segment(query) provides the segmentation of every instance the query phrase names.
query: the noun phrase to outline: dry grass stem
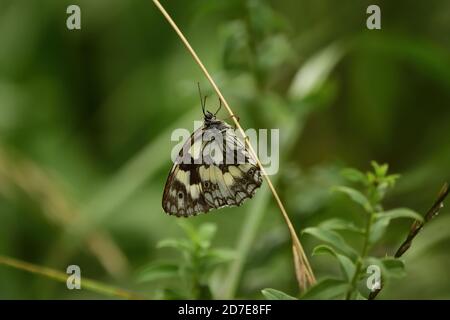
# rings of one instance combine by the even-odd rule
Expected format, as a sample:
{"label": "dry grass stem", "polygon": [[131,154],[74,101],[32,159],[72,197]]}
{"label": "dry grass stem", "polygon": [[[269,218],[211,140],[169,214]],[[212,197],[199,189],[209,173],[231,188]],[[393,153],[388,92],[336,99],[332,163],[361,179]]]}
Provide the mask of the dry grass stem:
{"label": "dry grass stem", "polygon": [[304,290],[315,283],[314,275],[308,260],[292,223],[278,194],[271,181],[249,141],[249,140],[240,124],[229,105],[216,84],[190,44],[176,24],[158,0],[153,0],[154,3],[172,27],[179,37],[214,89],[216,93],[221,100],[225,108],[232,118],[236,127],[245,138],[245,142],[249,150],[249,151],[256,160],[269,187],[274,197],[287,225],[292,239],[294,254],[294,263],[297,277],[300,289]]}

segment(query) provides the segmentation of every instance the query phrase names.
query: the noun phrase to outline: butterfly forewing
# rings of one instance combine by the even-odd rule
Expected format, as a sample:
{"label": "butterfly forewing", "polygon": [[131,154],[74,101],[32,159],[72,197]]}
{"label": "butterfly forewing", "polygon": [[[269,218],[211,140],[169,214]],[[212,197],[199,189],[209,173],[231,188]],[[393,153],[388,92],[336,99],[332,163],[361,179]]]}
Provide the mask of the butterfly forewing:
{"label": "butterfly forewing", "polygon": [[260,169],[245,147],[244,143],[238,138],[231,127],[224,122],[219,120],[205,121],[203,127],[194,132],[182,148],[169,174],[164,191],[162,205],[165,212],[172,215],[187,217],[227,206],[239,206],[247,199],[252,197],[262,182]]}

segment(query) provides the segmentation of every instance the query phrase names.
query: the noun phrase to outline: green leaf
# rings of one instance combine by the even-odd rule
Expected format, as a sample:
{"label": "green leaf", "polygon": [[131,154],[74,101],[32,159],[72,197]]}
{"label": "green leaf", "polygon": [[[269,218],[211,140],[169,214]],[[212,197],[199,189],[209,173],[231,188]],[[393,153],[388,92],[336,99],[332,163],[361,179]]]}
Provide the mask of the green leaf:
{"label": "green leaf", "polygon": [[166,248],[168,247],[177,249],[181,251],[192,251],[192,245],[189,241],[182,239],[166,239],[159,241],[157,244],[157,248]]}
{"label": "green leaf", "polygon": [[367,180],[369,183],[370,184],[374,184],[377,179],[375,175],[371,172],[367,172]]}
{"label": "green leaf", "polygon": [[208,266],[210,268],[217,265],[229,262],[236,258],[236,254],[234,250],[226,249],[212,249],[208,250],[203,258],[205,259],[206,263]]}
{"label": "green leaf", "polygon": [[368,212],[374,211],[373,210],[369,200],[359,191],[349,187],[342,186],[338,186],[333,188],[333,191],[341,192],[346,194],[355,202],[361,205]]}
{"label": "green leaf", "polygon": [[216,225],[211,223],[207,223],[200,225],[197,229],[190,223],[186,221],[179,221],[179,224],[189,238],[194,244],[199,246],[205,249],[210,247],[211,241],[215,234],[217,229]]}
{"label": "green leaf", "polygon": [[260,69],[266,72],[270,72],[290,61],[294,61],[295,53],[290,42],[288,38],[285,34],[278,34],[267,38],[260,44],[259,53],[257,57],[258,65]]}
{"label": "green leaf", "polygon": [[198,233],[197,233],[199,245],[203,248],[208,248],[217,230],[217,226],[214,224],[210,223],[206,223],[201,225],[198,229]]}
{"label": "green leaf", "polygon": [[266,289],[261,290],[262,294],[264,295],[267,300],[298,300],[298,299],[283,292],[275,289],[270,288],[266,288]]}
{"label": "green leaf", "polygon": [[399,174],[393,174],[391,175],[390,175],[384,178],[384,179],[389,186],[392,187],[393,187],[400,176]]}
{"label": "green leaf", "polygon": [[404,263],[400,259],[390,258],[384,258],[380,261],[382,261],[383,266],[386,271],[388,276],[390,277],[399,278],[403,277],[406,275]]}
{"label": "green leaf", "polygon": [[290,98],[296,100],[302,100],[320,89],[325,83],[334,67],[335,67],[342,57],[344,52],[342,45],[336,43],[327,47],[306,61],[295,75],[288,92]]}
{"label": "green leaf", "polygon": [[396,208],[398,209],[394,209],[382,212],[376,213],[375,216],[376,219],[386,219],[390,220],[400,218],[411,218],[422,222],[423,221],[423,217],[418,213],[410,209],[406,208]]}
{"label": "green leaf", "polygon": [[350,222],[342,219],[337,218],[334,218],[326,220],[318,225],[320,226],[318,227],[329,230],[342,231],[350,231],[358,233],[362,233],[364,232],[363,228],[361,228]]}
{"label": "green leaf", "polygon": [[325,278],[318,282],[299,298],[304,300],[325,299],[332,299],[337,297],[342,296],[347,292],[349,286],[347,282],[341,279]]}
{"label": "green leaf", "polygon": [[379,165],[376,161],[371,161],[371,164],[374,169],[374,171],[377,177],[385,177],[388,171],[388,164]]}
{"label": "green leaf", "polygon": [[160,263],[145,267],[138,275],[137,280],[140,282],[146,282],[163,279],[175,277],[179,275],[179,265],[172,263]]}
{"label": "green leaf", "polygon": [[382,238],[385,233],[390,221],[389,219],[379,219],[374,222],[373,222],[369,236],[369,243],[372,244],[376,243],[378,241]]}
{"label": "green leaf", "polygon": [[365,185],[368,183],[367,175],[358,170],[353,168],[343,168],[345,169],[341,170],[341,175],[345,178],[350,181],[355,182],[361,183]]}
{"label": "green leaf", "polygon": [[331,245],[343,253],[350,258],[355,259],[357,255],[356,251],[346,243],[344,239],[337,233],[333,231],[320,228],[316,227],[311,227],[303,230],[303,233],[309,234]]}
{"label": "green leaf", "polygon": [[368,267],[368,265],[377,265],[381,270],[381,271],[385,281],[388,278],[400,278],[406,276],[405,267],[403,261],[390,257],[385,258],[381,259],[374,257],[367,257],[365,263]]}
{"label": "green leaf", "polygon": [[369,238],[370,243],[375,243],[382,238],[389,224],[392,219],[403,218],[411,218],[419,221],[423,221],[423,217],[419,214],[409,209],[405,208],[399,208],[373,214],[375,221],[372,226],[371,231]]}
{"label": "green leaf", "polygon": [[336,252],[332,247],[325,245],[320,245],[316,247],[315,247],[313,251],[312,255],[319,255],[328,254],[335,257],[338,261],[340,265],[340,267],[347,281],[351,280],[355,272],[355,264],[347,257],[343,255]]}
{"label": "green leaf", "polygon": [[198,236],[197,231],[191,223],[187,221],[183,220],[178,220],[180,221],[177,221],[179,226],[182,228],[186,235],[190,238],[192,242],[197,243],[198,243]]}

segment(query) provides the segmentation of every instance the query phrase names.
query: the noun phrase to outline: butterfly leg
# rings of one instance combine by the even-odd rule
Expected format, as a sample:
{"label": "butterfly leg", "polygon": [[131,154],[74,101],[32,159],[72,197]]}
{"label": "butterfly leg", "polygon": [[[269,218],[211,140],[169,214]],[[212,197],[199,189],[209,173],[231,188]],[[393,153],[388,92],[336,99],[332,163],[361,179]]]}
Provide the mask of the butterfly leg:
{"label": "butterfly leg", "polygon": [[[225,120],[232,118],[233,118],[238,122],[240,122],[240,120],[239,116],[237,116],[234,114],[232,114],[232,115],[224,119]],[[235,131],[237,127],[235,123],[234,125],[234,129]]]}
{"label": "butterfly leg", "polygon": [[233,115],[230,116],[230,118],[232,118],[236,119],[237,122],[240,122],[240,117],[233,114]]}
{"label": "butterfly leg", "polygon": [[[234,113],[231,117],[235,119],[236,119],[237,122],[240,123],[240,119],[239,116],[235,116]],[[236,130],[237,129],[237,125],[235,123],[234,125],[234,129]]]}

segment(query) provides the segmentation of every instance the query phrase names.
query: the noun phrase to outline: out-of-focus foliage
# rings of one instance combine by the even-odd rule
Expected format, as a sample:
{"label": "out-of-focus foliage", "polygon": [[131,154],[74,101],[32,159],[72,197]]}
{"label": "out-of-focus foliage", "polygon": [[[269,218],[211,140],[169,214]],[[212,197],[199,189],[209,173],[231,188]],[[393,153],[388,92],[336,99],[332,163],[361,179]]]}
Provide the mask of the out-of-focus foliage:
{"label": "out-of-focus foliage", "polygon": [[[165,261],[181,263],[178,268],[190,266],[175,250],[156,248],[162,239],[181,239],[183,234],[175,218],[164,214],[160,205],[164,183],[171,166],[171,130],[181,127],[193,130],[193,121],[202,117],[196,86],[198,80],[206,93],[213,94],[200,70],[156,8],[148,0],[110,1],[4,0],[0,2],[0,254],[61,270],[72,264],[80,265],[83,276],[156,297],[174,290],[193,297],[189,283],[192,272],[184,273],[178,282],[160,276],[181,272],[172,265],[146,274],[152,281],[138,282],[141,269]],[[349,1],[179,0],[162,2],[185,33],[226,96],[244,128],[280,128],[280,170],[273,179],[298,231],[326,221],[347,221],[346,227],[364,225],[359,205],[330,191],[331,186],[343,184],[342,167],[366,168],[372,158],[388,164],[403,176],[383,200],[386,208],[407,207],[421,213],[428,209],[444,180],[450,180],[450,143],[449,134],[450,112],[450,1],[375,1],[381,6],[382,30],[366,29],[366,9],[373,1]],[[209,269],[212,273],[200,281],[215,298],[274,298],[283,292],[298,296],[287,230],[266,186],[240,208],[229,208],[190,219],[194,231],[213,224],[217,230],[212,248],[224,246],[236,252],[232,260]],[[379,296],[383,298],[450,298],[449,211],[444,208],[439,217],[428,223],[404,258],[407,276],[390,279]],[[68,290],[64,285],[0,265],[0,298],[102,298],[86,290]],[[393,220],[371,254],[378,257],[391,256],[408,231],[409,219]],[[312,266],[319,280],[329,275],[343,276],[333,257],[311,257]],[[82,30],[70,31],[66,28],[67,5],[79,4],[82,12]],[[313,253],[314,237],[301,236],[308,256]],[[345,239],[351,247],[361,244],[357,235],[349,233]],[[334,281],[321,281],[322,287],[339,288]],[[208,108],[215,111],[217,98],[209,97]],[[353,200],[364,202],[360,195],[350,192]],[[359,173],[346,172],[358,181]],[[330,252],[327,246],[316,250]],[[218,117],[229,116],[223,110]]]}
{"label": "out-of-focus foliage", "polygon": [[[166,239],[159,242],[157,247],[164,248],[172,248],[178,250],[183,259],[172,262],[155,262],[143,269],[140,273],[139,280],[142,282],[146,282],[170,278],[176,281],[169,287],[163,289],[161,299],[168,299],[172,298],[181,299],[210,299],[214,297],[211,291],[211,277],[216,267],[232,260],[234,256],[233,250],[219,248],[211,248],[211,241],[216,231],[216,224],[206,223],[200,226],[197,230],[187,223],[180,223],[189,239]],[[177,284],[182,283],[181,289]]]}

